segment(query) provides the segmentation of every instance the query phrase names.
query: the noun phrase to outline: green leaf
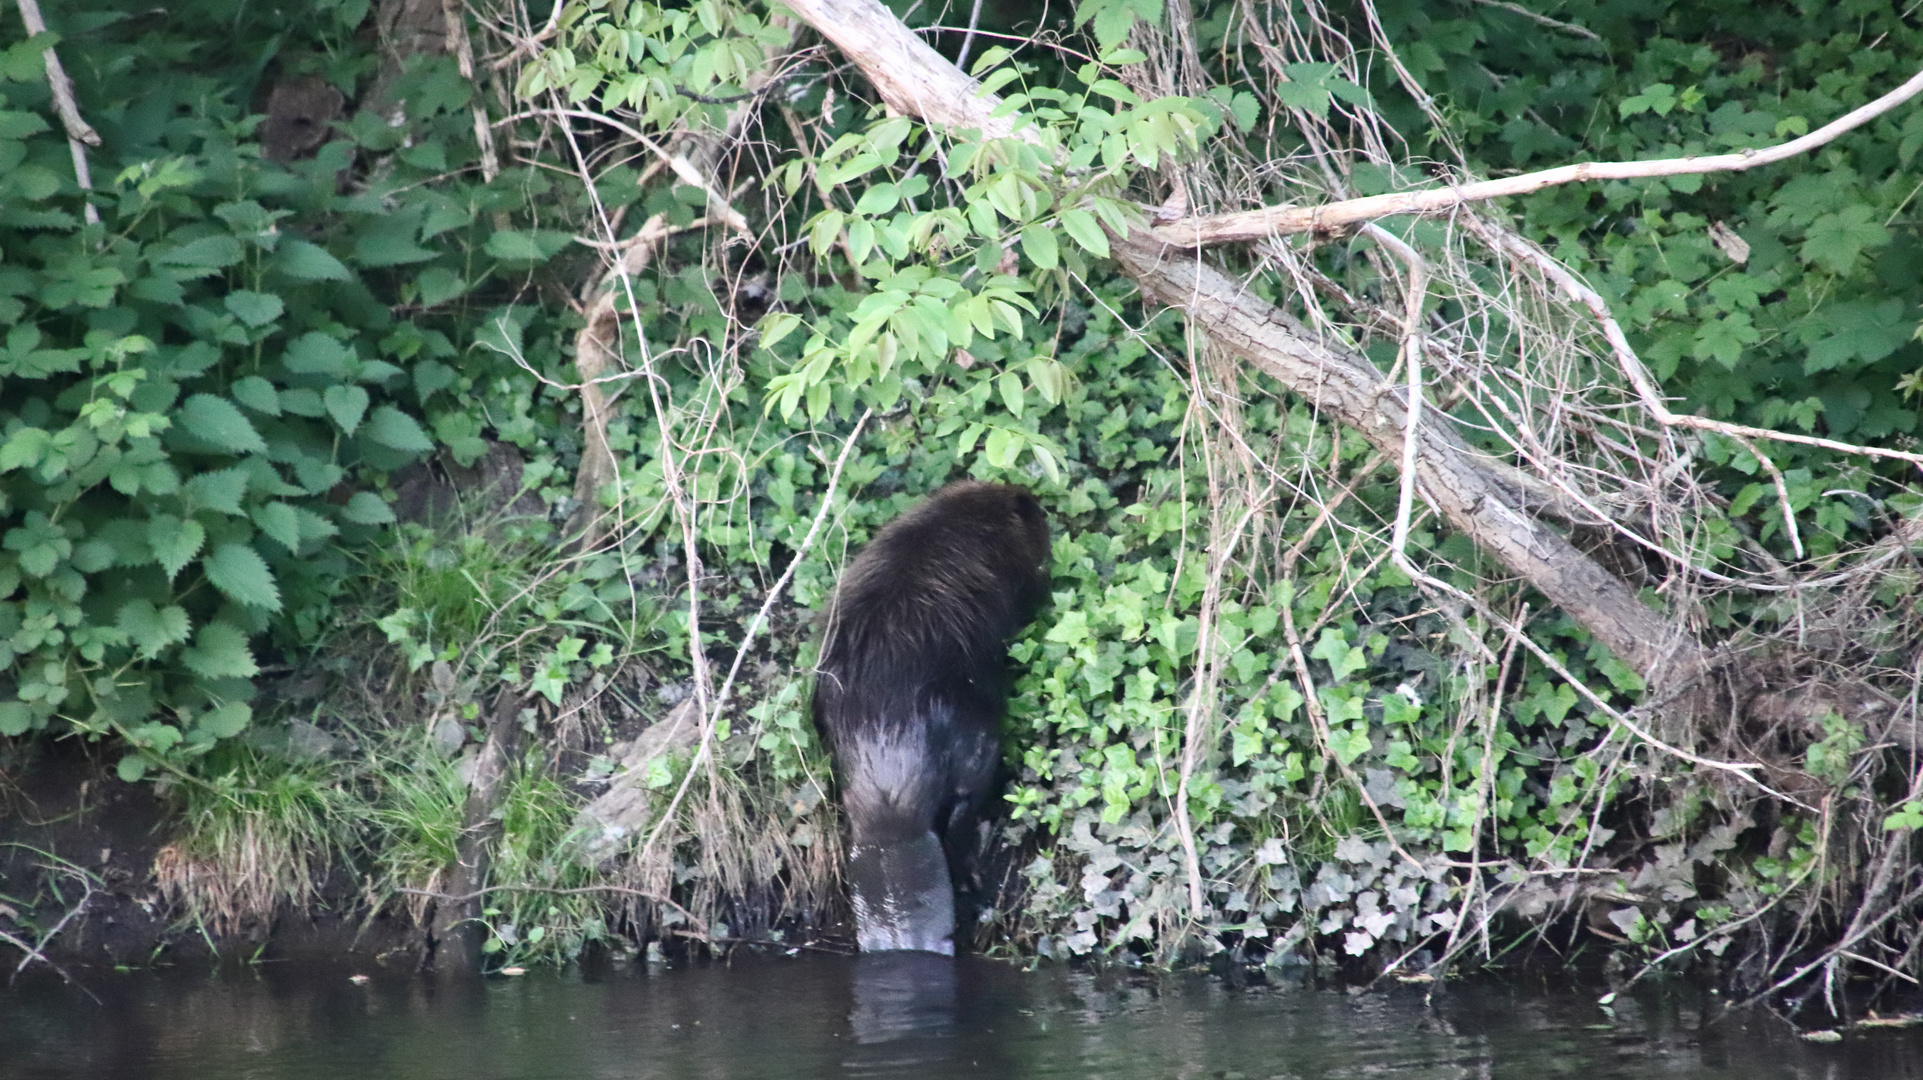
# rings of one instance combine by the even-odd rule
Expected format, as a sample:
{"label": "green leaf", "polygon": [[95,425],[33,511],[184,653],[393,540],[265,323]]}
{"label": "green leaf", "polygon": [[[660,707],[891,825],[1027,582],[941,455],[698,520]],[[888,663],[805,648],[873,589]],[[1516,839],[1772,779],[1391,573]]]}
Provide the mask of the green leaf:
{"label": "green leaf", "polygon": [[1744,347],[1759,342],[1760,336],[1747,312],[1736,311],[1719,318],[1708,319],[1699,327],[1694,336],[1694,355],[1700,359],[1714,359],[1727,368],[1734,369],[1742,356]]}
{"label": "green leaf", "polygon": [[468,290],[469,284],[451,270],[437,266],[424,269],[416,280],[420,303],[426,307],[433,307],[458,297]]}
{"label": "green leaf", "polygon": [[414,388],[418,400],[424,402],[434,394],[455,384],[459,377],[458,373],[452,368],[435,360],[422,360],[414,366],[413,375]]}
{"label": "green leaf", "polygon": [[147,539],[157,561],[170,580],[199,553],[205,541],[205,529],[200,523],[190,518],[185,520],[166,514],[154,514],[148,524]]}
{"label": "green leaf", "polygon": [[16,111],[0,111],[0,139],[17,140],[49,130],[49,126],[41,116],[34,112]]}
{"label": "green leaf", "polygon": [[1334,683],[1346,682],[1350,674],[1366,666],[1367,660],[1363,648],[1349,646],[1343,633],[1333,628],[1325,628],[1318,642],[1311,650],[1311,656],[1324,661],[1330,667]]}
{"label": "green leaf", "polygon": [[1005,405],[1011,414],[1018,418],[1022,416],[1025,400],[1024,388],[1020,377],[1013,372],[1005,372],[997,378],[996,384]]}
{"label": "green leaf", "polygon": [[259,670],[248,644],[248,634],[227,622],[216,620],[205,624],[196,635],[194,645],[182,652],[181,661],[190,670],[206,679],[237,678],[253,678]]}
{"label": "green leaf", "polygon": [[138,782],[145,774],[147,767],[147,759],[139,753],[129,753],[121,758],[116,768],[116,774],[123,782],[130,783]]}
{"label": "green leaf", "polygon": [[1082,248],[1099,258],[1107,258],[1110,253],[1107,238],[1091,212],[1079,209],[1069,209],[1061,214],[1061,223],[1064,230]]}
{"label": "green leaf", "polygon": [[345,434],[352,435],[359,426],[369,404],[369,396],[366,390],[358,386],[347,386],[338,385],[328,387],[323,393],[323,401],[328,412]]}
{"label": "green leaf", "polygon": [[240,734],[249,724],[252,718],[251,707],[245,703],[236,701],[227,703],[200,716],[196,725],[199,730],[217,739],[231,738]]}
{"label": "green leaf", "polygon": [[1867,205],[1855,204],[1817,218],[1810,226],[1801,249],[1802,258],[1840,276],[1850,273],[1863,250],[1887,245],[1891,239],[1888,230],[1876,220],[1876,211]]}
{"label": "green leaf", "polygon": [[339,528],[332,521],[305,507],[295,507],[294,509],[299,528],[300,539],[304,542],[326,540],[339,534]]}
{"label": "green leaf", "polygon": [[358,359],[350,349],[329,335],[313,330],[290,343],[281,360],[289,371],[299,374],[319,375],[337,379],[347,379],[358,365]]}
{"label": "green leaf", "polygon": [[889,182],[883,182],[870,187],[857,202],[854,209],[857,214],[874,217],[886,214],[893,210],[900,200],[900,191],[896,184]]}
{"label": "green leaf", "polygon": [[223,301],[224,307],[241,321],[251,327],[261,327],[273,322],[280,317],[284,310],[282,299],[275,295],[244,290],[238,290],[228,294]]}
{"label": "green leaf", "polygon": [[135,599],[123,604],[118,613],[116,624],[128,637],[137,648],[141,659],[153,659],[169,647],[187,639],[190,629],[189,617],[183,608],[173,604],[159,609],[146,599]]}
{"label": "green leaf", "polygon": [[1366,726],[1358,724],[1331,729],[1329,737],[1330,750],[1342,765],[1349,765],[1372,747]]}
{"label": "green leaf", "polygon": [[33,727],[34,716],[30,706],[20,701],[0,702],[0,736],[15,737],[23,734]]}
{"label": "green leaf", "polygon": [[380,445],[404,452],[427,453],[433,451],[433,445],[416,420],[391,405],[383,405],[373,411],[366,424],[366,435]]}
{"label": "green leaf", "polygon": [[18,553],[19,567],[33,577],[43,578],[53,573],[61,561],[72,554],[73,544],[62,527],[56,524],[42,511],[28,511],[22,524],[7,531],[4,538],[4,548]]}
{"label": "green leaf", "polygon": [[354,494],[342,509],[342,515],[350,522],[366,525],[381,525],[393,522],[395,517],[390,507],[378,496],[370,492],[362,491]]}
{"label": "green leaf", "polygon": [[1676,88],[1671,84],[1657,83],[1644,87],[1640,94],[1622,100],[1618,106],[1619,118],[1625,118],[1643,112],[1652,112],[1659,116],[1666,116],[1677,104]]}
{"label": "green leaf", "polygon": [[1882,360],[1909,341],[1917,328],[1913,307],[1900,298],[1890,298],[1877,303],[1861,300],[1845,301],[1820,311],[1820,320],[1834,329],[1834,334],[1811,345],[1805,363],[1805,373],[1812,374],[1841,367],[1853,359],[1867,365]]}
{"label": "green leaf", "polygon": [[14,432],[0,448],[0,473],[38,464],[51,442],[51,436],[47,431],[34,427],[21,427]]}
{"label": "green leaf", "polygon": [[239,603],[278,612],[282,606],[279,592],[273,576],[265,562],[251,545],[231,542],[219,545],[203,560],[202,565],[210,582],[222,593]]}
{"label": "green leaf", "polygon": [[229,516],[242,515],[242,501],[245,495],[249,478],[247,471],[239,466],[226,469],[197,474],[184,485],[184,494],[191,509],[210,509]]}
{"label": "green leaf", "polygon": [[321,247],[305,240],[284,237],[279,245],[274,266],[283,274],[300,281],[348,281],[353,275],[343,263]]}
{"label": "green leaf", "polygon": [[244,406],[257,412],[272,416],[280,416],[282,411],[278,393],[271,382],[255,374],[235,381],[230,391],[234,399]]}
{"label": "green leaf", "polygon": [[549,231],[525,232],[513,230],[499,230],[490,235],[483,248],[488,255],[503,262],[516,263],[529,263],[545,261],[561,250],[572,239],[568,234]]}
{"label": "green leaf", "polygon": [[301,546],[302,535],[301,520],[295,508],[285,502],[273,501],[254,508],[251,516],[257,527],[269,537],[279,542],[291,552],[298,553]]}
{"label": "green leaf", "polygon": [[391,223],[377,222],[357,238],[354,255],[357,263],[366,268],[373,268],[402,265],[426,261],[436,257],[438,252],[419,246],[414,240],[409,229],[396,228]]}
{"label": "green leaf", "polygon": [[264,453],[267,449],[264,441],[245,415],[231,402],[207,393],[191,395],[181,408],[177,425],[199,438],[234,453]]}
{"label": "green leaf", "polygon": [[200,238],[161,252],[150,258],[155,264],[195,269],[211,270],[231,266],[242,259],[242,249],[237,239],[230,235],[218,235]]}
{"label": "green leaf", "polygon": [[1021,233],[1021,241],[1024,253],[1040,270],[1053,270],[1058,264],[1058,245],[1052,230],[1045,225],[1037,224],[1023,229]]}

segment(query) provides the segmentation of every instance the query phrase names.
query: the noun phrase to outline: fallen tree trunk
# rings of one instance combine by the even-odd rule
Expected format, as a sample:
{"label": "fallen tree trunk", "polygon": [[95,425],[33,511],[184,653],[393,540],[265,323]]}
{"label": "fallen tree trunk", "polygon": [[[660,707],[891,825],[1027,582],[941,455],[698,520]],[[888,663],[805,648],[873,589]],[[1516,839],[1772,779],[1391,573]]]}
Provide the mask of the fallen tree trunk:
{"label": "fallen tree trunk", "polygon": [[[1432,409],[1424,414],[1441,420],[1420,425],[1413,459],[1422,492],[1442,515],[1579,622],[1653,685],[1674,675],[1700,673],[1707,658],[1699,645],[1640,599],[1625,581],[1608,572],[1542,521],[1522,509],[1521,493],[1506,488]],[[1403,458],[1407,409],[1403,388],[1386,382],[1365,357],[1321,342],[1296,320],[1202,260],[1139,233],[1111,240],[1117,262],[1151,299],[1184,312],[1214,340],[1359,433],[1391,460]]]}
{"label": "fallen tree trunk", "polygon": [[[1695,638],[1643,603],[1634,590],[1521,507],[1524,501],[1478,462],[1444,416],[1419,427],[1414,463],[1423,492],[1442,515],[1582,625],[1652,686],[1703,671],[1708,655]],[[1294,319],[1199,259],[1167,247],[1140,231],[1112,243],[1116,259],[1147,297],[1183,311],[1198,328],[1337,420],[1357,430],[1391,459],[1402,460],[1406,416],[1403,395],[1361,356],[1323,344]],[[924,43],[875,0],[792,0],[789,6],[837,46],[861,69],[883,100],[932,124],[991,132],[1008,130],[1009,120],[992,116],[1000,102]]]}

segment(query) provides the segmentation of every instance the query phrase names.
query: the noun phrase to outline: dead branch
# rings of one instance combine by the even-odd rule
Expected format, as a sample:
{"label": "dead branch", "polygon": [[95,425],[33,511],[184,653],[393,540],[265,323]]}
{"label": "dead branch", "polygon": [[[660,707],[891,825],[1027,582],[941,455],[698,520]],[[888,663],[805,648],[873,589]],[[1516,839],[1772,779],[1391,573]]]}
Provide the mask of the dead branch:
{"label": "dead branch", "polygon": [[[1923,454],[1919,454],[1717,421],[1702,417],[1671,412],[1655,382],[1638,357],[1604,299],[1547,252],[1513,232],[1495,230],[1471,216],[1464,223],[1488,245],[1532,266],[1573,300],[1587,309],[1600,327],[1623,372],[1644,408],[1662,425],[1714,432],[1737,440],[1762,439],[1807,445],[1853,455],[1885,457],[1923,465]],[[1762,454],[1756,454],[1760,463],[1769,461]],[[1774,465],[1765,465],[1774,474]]]}
{"label": "dead branch", "polygon": [[[84,147],[98,147],[102,145],[101,136],[81,117],[70,79],[52,47],[43,49],[43,59],[56,110],[67,134],[77,185],[84,193],[92,190],[90,170]],[[16,0],[26,30],[30,38],[48,32],[37,0]],[[96,224],[100,220],[97,208],[86,200],[83,213],[87,224]]]}
{"label": "dead branch", "polygon": [[1583,162],[1520,175],[1445,187],[1393,193],[1307,207],[1275,206],[1231,213],[1198,217],[1155,227],[1152,231],[1160,243],[1187,248],[1206,247],[1285,234],[1334,232],[1345,227],[1390,216],[1445,212],[1468,204],[1506,196],[1528,194],[1552,186],[1576,182],[1637,179],[1746,170],[1794,157],[1827,143],[1923,92],[1923,71],[1898,88],[1811,133],[1777,146],[1719,155],[1624,162]]}
{"label": "dead branch", "polygon": [[1543,26],[1593,41],[1601,41],[1600,36],[1584,27],[1552,18],[1506,0],[1469,0],[1473,3],[1510,12]]}
{"label": "dead branch", "polygon": [[[1431,423],[1417,429],[1416,473],[1423,494],[1444,516],[1598,636],[1615,653],[1653,683],[1653,673],[1698,672],[1707,659],[1699,647],[1638,598],[1634,591],[1532,516],[1479,465],[1472,450],[1450,429]],[[1387,384],[1366,358],[1320,342],[1288,314],[1248,292],[1237,282],[1197,258],[1165,248],[1139,233],[1112,240],[1112,250],[1126,272],[1155,300],[1181,310],[1219,342],[1335,418],[1355,428],[1385,455],[1400,460],[1403,454],[1408,412],[1400,390]]]}
{"label": "dead branch", "polygon": [[[1417,430],[1416,470],[1424,497],[1449,520],[1578,621],[1650,683],[1703,672],[1710,658],[1697,642],[1643,602],[1632,589],[1521,507],[1521,500],[1500,486],[1453,429],[1432,423]],[[1247,291],[1242,285],[1201,260],[1177,251],[1153,230],[1111,240],[1114,257],[1150,298],[1178,309],[1219,342],[1341,422],[1354,427],[1386,456],[1402,459],[1408,418],[1405,400],[1364,357],[1321,342],[1290,315]],[[875,0],[799,0],[794,9],[853,59],[884,99],[899,107],[917,102],[926,87],[938,84],[959,90],[974,84],[927,46]],[[999,98],[971,93],[947,98],[921,116],[929,122],[987,131]],[[1923,74],[1908,84],[1923,91]],[[934,72],[904,66],[910,60]]]}

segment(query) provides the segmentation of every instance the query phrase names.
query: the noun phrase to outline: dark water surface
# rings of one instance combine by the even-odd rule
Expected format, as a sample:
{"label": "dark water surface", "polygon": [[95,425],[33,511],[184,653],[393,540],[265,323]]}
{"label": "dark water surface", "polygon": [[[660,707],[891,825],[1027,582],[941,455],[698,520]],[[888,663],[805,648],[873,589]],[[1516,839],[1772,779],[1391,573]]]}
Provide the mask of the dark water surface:
{"label": "dark water surface", "polygon": [[349,980],[355,968],[267,963],[244,975],[181,972],[96,973],[82,980],[99,999],[48,978],[0,991],[0,1079],[99,1078],[106,1080],[518,1080],[627,1078],[948,1077],[1230,1078],[1652,1078],[1923,1078],[1923,1029],[1853,1033],[1834,1045],[1808,1044],[1763,1014],[1711,1021],[1721,1008],[1715,997],[1672,988],[1625,993],[1606,1013],[1593,992],[1555,990],[1530,980],[1452,982],[1425,1004],[1422,986],[1355,994],[1303,987],[1235,989],[1212,977],[1094,974],[922,956],[845,958],[803,955],[661,968],[616,968],[600,976],[543,973],[462,983],[376,974],[363,986]]}

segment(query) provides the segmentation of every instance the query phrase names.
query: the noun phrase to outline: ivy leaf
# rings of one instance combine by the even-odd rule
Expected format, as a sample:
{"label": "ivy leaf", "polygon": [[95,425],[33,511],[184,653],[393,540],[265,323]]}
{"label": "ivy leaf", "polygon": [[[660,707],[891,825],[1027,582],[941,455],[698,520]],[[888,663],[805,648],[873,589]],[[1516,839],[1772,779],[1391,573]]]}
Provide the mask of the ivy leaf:
{"label": "ivy leaf", "polygon": [[186,611],[177,605],[169,605],[160,609],[146,599],[135,599],[123,604],[118,613],[116,624],[128,637],[137,648],[142,659],[153,659],[170,646],[186,640],[189,634],[190,622]]}
{"label": "ivy leaf", "polygon": [[376,495],[370,492],[356,492],[342,510],[342,515],[350,522],[366,525],[379,525],[391,523],[396,519],[391,508]]}
{"label": "ivy leaf", "polygon": [[154,514],[148,523],[147,539],[157,561],[170,580],[199,553],[205,541],[205,529],[200,523],[190,518],[184,520],[167,514]]}
{"label": "ivy leaf", "polygon": [[1335,683],[1346,681],[1349,675],[1366,666],[1366,654],[1362,648],[1349,646],[1345,637],[1340,631],[1327,627],[1311,651],[1311,656],[1322,660],[1329,665]]}
{"label": "ivy leaf", "polygon": [[369,396],[366,390],[358,386],[345,386],[338,385],[328,387],[323,394],[323,401],[328,412],[345,434],[352,435],[359,426],[369,404]]}
{"label": "ivy leaf", "polygon": [[366,424],[366,435],[380,445],[399,451],[417,453],[427,453],[433,451],[433,445],[416,420],[391,405],[383,405],[373,411]]}
{"label": "ivy leaf", "polygon": [[231,402],[207,393],[198,393],[189,397],[182,407],[177,425],[201,439],[234,453],[264,453],[267,448],[263,439],[241,411]]}
{"label": "ivy leaf", "polygon": [[352,274],[344,264],[324,249],[308,241],[295,238],[283,238],[279,244],[275,267],[289,277],[302,281],[345,281],[351,279]]}
{"label": "ivy leaf", "polygon": [[194,645],[182,652],[181,661],[190,670],[204,678],[250,678],[258,674],[259,670],[248,644],[248,634],[230,623],[217,620],[205,624],[196,635]]}
{"label": "ivy leaf", "polygon": [[1365,725],[1357,725],[1331,728],[1329,735],[1330,750],[1341,764],[1348,765],[1370,749],[1372,744]]}
{"label": "ivy leaf", "polygon": [[202,564],[209,580],[221,593],[242,604],[278,612],[282,607],[280,595],[272,573],[254,547],[243,543],[231,542],[220,545],[204,559]]}
{"label": "ivy leaf", "polygon": [[273,322],[284,312],[284,303],[279,297],[271,294],[244,290],[237,290],[228,294],[223,300],[224,307],[242,322],[251,327],[261,327]]}
{"label": "ivy leaf", "polygon": [[1804,261],[1814,263],[1839,276],[1849,273],[1864,250],[1889,244],[1890,236],[1888,230],[1876,220],[1876,212],[1870,206],[1855,204],[1817,218],[1808,228],[1801,252]]}

